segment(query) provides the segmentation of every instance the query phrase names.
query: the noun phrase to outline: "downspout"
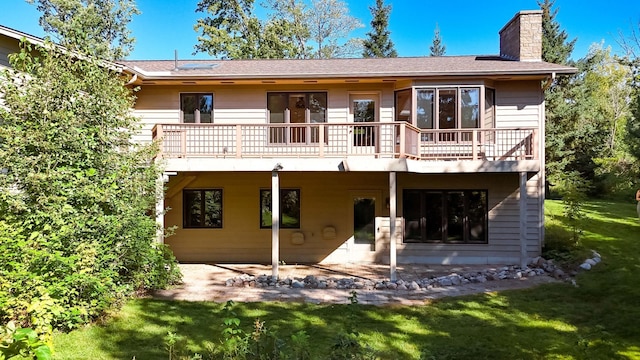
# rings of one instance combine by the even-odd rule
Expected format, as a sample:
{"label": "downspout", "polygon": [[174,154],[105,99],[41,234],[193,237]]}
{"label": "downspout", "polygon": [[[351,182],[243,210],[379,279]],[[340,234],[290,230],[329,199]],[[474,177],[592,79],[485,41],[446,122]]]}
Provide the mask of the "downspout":
{"label": "downspout", "polygon": [[133,73],[133,75],[131,79],[124,85],[127,86],[131,85],[137,81],[138,77],[137,73]]}
{"label": "downspout", "polygon": [[551,85],[556,78],[556,73],[554,72],[552,72],[550,77],[548,77],[543,85],[543,91],[546,91]]}

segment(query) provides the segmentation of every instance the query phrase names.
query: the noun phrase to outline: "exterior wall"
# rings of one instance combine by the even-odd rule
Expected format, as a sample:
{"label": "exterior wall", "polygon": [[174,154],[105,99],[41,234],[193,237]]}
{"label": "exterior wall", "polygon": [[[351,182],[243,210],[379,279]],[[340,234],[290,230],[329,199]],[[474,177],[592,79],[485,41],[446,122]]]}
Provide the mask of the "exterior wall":
{"label": "exterior wall", "polygon": [[0,36],[0,69],[9,67],[8,55],[19,51],[19,41],[6,37]]}
{"label": "exterior wall", "polygon": [[542,122],[541,120],[544,115],[544,110],[542,105],[544,100],[540,81],[523,81],[517,82],[509,81],[495,82],[496,97],[495,101],[496,105],[495,113],[496,119],[495,123],[497,128],[520,127],[539,127]]}
{"label": "exterior wall", "polygon": [[276,88],[249,86],[235,86],[231,87],[219,86],[142,86],[141,90],[136,93],[137,97],[134,114],[140,117],[142,128],[135,140],[145,142],[150,142],[152,138],[151,130],[156,123],[180,123],[180,93],[198,92],[213,93],[214,99],[213,122],[219,124],[260,124],[267,123],[267,92],[288,91],[326,91],[328,95],[327,123],[344,123],[354,120],[349,111],[349,94],[376,94],[380,96],[379,107],[380,122],[393,122],[393,114],[394,98],[392,85],[374,86],[363,84],[345,85],[326,87],[313,85],[309,86],[280,86]]}
{"label": "exterior wall", "polygon": [[[508,264],[519,263],[520,256],[519,191],[519,183],[518,174],[511,173],[501,174],[423,175],[398,173],[399,214],[402,214],[402,190],[407,189],[479,189],[488,191],[488,244],[403,244],[398,241],[398,263],[473,264]],[[528,224],[527,233],[527,253],[532,257],[540,254],[540,239],[537,228],[538,216],[538,204],[537,177],[528,180],[527,219]]]}
{"label": "exterior wall", "polygon": [[[182,190],[171,198],[166,199],[166,206],[170,208],[165,218],[165,227],[178,226],[176,233],[165,240],[180,261],[262,262],[271,263],[271,229],[260,229],[260,215],[259,190],[271,188],[271,172],[253,173],[214,172],[191,174],[197,177],[186,187],[190,189],[215,188],[223,188],[223,229],[182,229]],[[299,188],[301,192],[301,229],[280,229],[280,258],[287,263],[319,263],[349,239],[351,228],[351,195],[356,190],[376,193],[381,201],[388,196],[388,175],[384,173],[296,173],[280,172],[280,188]],[[290,236],[296,232],[303,232],[305,239],[303,245],[292,245]],[[323,239],[322,230],[329,226],[336,228],[336,238],[327,240]],[[181,180],[179,175],[168,183],[168,191]]]}
{"label": "exterior wall", "polygon": [[[462,264],[510,264],[519,262],[520,246],[518,174],[502,174],[426,175],[398,173],[398,263]],[[280,172],[280,188],[301,188],[301,229],[280,229],[280,259],[287,263],[350,262],[368,262],[387,263],[389,254],[389,214],[384,202],[389,196],[388,173],[352,173]],[[165,241],[172,249],[179,260],[187,262],[213,261],[220,262],[256,262],[269,263],[271,259],[271,230],[259,228],[259,189],[271,189],[271,173],[254,173],[213,172],[185,174],[175,177],[168,183],[168,192],[176,194],[165,201],[170,209],[165,218],[166,227],[177,226],[176,233]],[[489,197],[488,232],[489,244],[404,244],[402,240],[402,194],[404,189],[487,189]],[[223,229],[182,229],[182,191],[171,190],[186,176],[195,176],[185,187],[189,189],[223,188]],[[349,241],[352,235],[352,197],[359,194],[374,194],[379,205],[376,215],[378,220],[375,251],[356,249]],[[538,255],[540,244],[537,228],[537,179],[529,180],[527,220],[532,224],[527,231],[527,251],[532,256]],[[336,238],[324,239],[321,231],[329,226],[336,228]],[[294,232],[304,233],[304,244],[293,245],[290,238]]]}

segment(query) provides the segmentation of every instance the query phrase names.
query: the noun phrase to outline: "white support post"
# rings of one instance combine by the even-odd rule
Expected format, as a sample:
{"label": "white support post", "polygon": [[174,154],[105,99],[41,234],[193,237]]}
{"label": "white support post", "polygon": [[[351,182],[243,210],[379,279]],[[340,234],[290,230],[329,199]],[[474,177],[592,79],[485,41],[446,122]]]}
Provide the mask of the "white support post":
{"label": "white support post", "polygon": [[156,180],[156,207],[155,211],[156,217],[156,242],[160,244],[164,244],[164,232],[165,224],[164,220],[165,200],[165,194],[164,190],[165,176],[164,174],[160,174]]}
{"label": "white support post", "polygon": [[272,275],[274,279],[278,279],[279,251],[279,236],[280,220],[279,216],[280,210],[279,175],[278,170],[282,167],[278,164],[272,171],[272,189],[271,193],[272,197],[271,203],[272,207]]}
{"label": "white support post", "polygon": [[520,197],[519,201],[520,213],[520,246],[521,254],[520,259],[521,267],[524,268],[527,264],[527,243],[526,239],[527,225],[527,186],[527,172],[520,172],[520,186]]}
{"label": "white support post", "polygon": [[396,198],[396,172],[391,172],[389,173],[390,209],[390,277],[391,281],[397,281],[396,266],[396,205],[397,207]]}

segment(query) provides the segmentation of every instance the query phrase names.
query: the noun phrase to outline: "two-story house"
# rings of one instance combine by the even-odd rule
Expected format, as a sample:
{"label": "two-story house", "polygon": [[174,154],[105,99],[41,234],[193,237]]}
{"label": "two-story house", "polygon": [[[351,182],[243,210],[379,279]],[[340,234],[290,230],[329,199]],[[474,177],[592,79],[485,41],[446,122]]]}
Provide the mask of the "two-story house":
{"label": "two-story house", "polygon": [[544,89],[556,76],[574,73],[576,69],[541,61],[542,11],[522,11],[500,30],[500,55],[488,56],[462,56],[362,59],[296,60],[214,60],[120,61],[132,78],[131,85],[139,88],[134,111],[145,125],[136,141],[159,141],[161,152],[157,159],[165,166],[164,199],[158,205],[158,219],[163,227],[176,227],[173,235],[164,239],[180,262],[241,262],[272,263],[276,275],[278,263],[319,263],[364,262],[390,264],[393,279],[396,263],[451,264],[521,264],[541,253],[544,235]]}

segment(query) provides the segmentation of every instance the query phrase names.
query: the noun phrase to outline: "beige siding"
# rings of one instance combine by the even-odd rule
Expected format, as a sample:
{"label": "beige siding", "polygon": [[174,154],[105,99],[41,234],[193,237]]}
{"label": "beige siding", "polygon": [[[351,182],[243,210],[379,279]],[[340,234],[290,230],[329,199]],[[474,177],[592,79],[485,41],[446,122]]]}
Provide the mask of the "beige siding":
{"label": "beige siding", "polygon": [[160,123],[179,123],[179,110],[134,110],[134,114],[139,120],[140,128],[133,137],[133,141],[139,143],[148,143],[152,141],[152,130],[155,124]]}
{"label": "beige siding", "polygon": [[14,39],[9,38],[0,36],[0,69],[4,67],[9,67],[8,55],[19,51],[18,41]]}
{"label": "beige siding", "polygon": [[[180,93],[196,92],[213,93],[214,97],[214,123],[223,124],[259,124],[267,122],[266,93],[272,91],[318,91],[327,92],[328,96],[327,123],[344,123],[350,121],[349,112],[349,94],[353,92],[360,93],[380,93],[380,88],[376,85],[375,89],[369,85],[337,85],[332,87],[308,86],[287,86],[275,88],[271,87],[227,86],[143,86],[136,94],[135,114],[141,117],[143,128],[140,135],[136,137],[136,141],[148,141],[151,137],[151,129],[155,123],[180,123]],[[381,121],[393,121],[393,90],[391,85],[385,85],[382,94],[380,113]]]}
{"label": "beige siding", "polygon": [[[300,262],[373,261],[387,263],[389,254],[388,209],[382,205],[376,214],[381,220],[375,251],[365,254],[349,249],[349,240],[352,235],[352,212],[351,196],[363,192],[374,193],[381,203],[388,197],[388,173],[294,173],[280,172],[281,188],[301,188],[301,226],[299,230],[281,229],[281,259],[287,263]],[[174,188],[185,175],[179,175],[168,183],[169,191],[176,194],[165,202],[171,210],[166,214],[165,226],[177,226],[176,234],[166,240],[180,261],[271,262],[271,230],[259,228],[259,189],[270,189],[271,183],[270,173],[192,173],[195,179],[187,184],[187,188],[223,188],[223,229],[182,229],[182,191]],[[518,263],[520,251],[519,205],[518,176],[513,174],[422,175],[402,173],[398,175],[398,232],[402,235],[402,189],[487,189],[489,194],[489,244],[404,244],[400,235],[398,239],[398,263]],[[527,217],[529,224],[527,231],[527,247],[531,257],[539,255],[538,221],[535,194],[529,194]],[[303,245],[294,245],[290,242],[292,233],[300,231],[306,238]],[[335,227],[337,235],[335,239],[323,239],[321,231],[328,226]]]}
{"label": "beige siding", "polygon": [[496,128],[515,127],[536,127],[540,125],[543,114],[543,95],[540,81],[530,81],[526,82],[496,82]]}
{"label": "beige siding", "polygon": [[[166,206],[172,209],[166,214],[165,226],[178,226],[177,233],[166,240],[180,261],[236,261],[271,262],[271,229],[260,229],[259,190],[271,188],[271,173],[209,173],[197,175],[196,179],[187,185],[188,188],[223,188],[223,229],[182,229],[182,191],[178,192],[174,197],[166,200]],[[287,263],[302,262],[320,262],[341,246],[351,235],[350,194],[353,189],[371,190],[380,194],[388,187],[386,174],[382,173],[369,174],[347,173],[332,174],[322,173],[291,173],[281,172],[280,180],[281,188],[301,188],[301,229],[281,229],[281,259]],[[298,231],[304,234],[305,240],[303,245],[293,245],[290,240],[293,233]],[[323,229],[329,226],[336,228],[336,238],[325,240],[322,235]],[[179,175],[169,183],[169,189],[181,179]]]}
{"label": "beige siding", "polygon": [[[489,201],[489,242],[485,245],[429,244],[398,244],[398,261],[408,263],[424,262],[429,263],[519,263],[520,251],[519,194],[517,174],[471,174],[455,176],[451,175],[423,175],[399,174],[400,181],[399,196],[403,189],[415,188],[420,189],[488,189]],[[539,222],[537,209],[537,196],[529,185],[538,181],[534,179],[528,182],[529,199],[527,203],[527,250],[531,257],[539,255],[540,237],[537,229]]]}

